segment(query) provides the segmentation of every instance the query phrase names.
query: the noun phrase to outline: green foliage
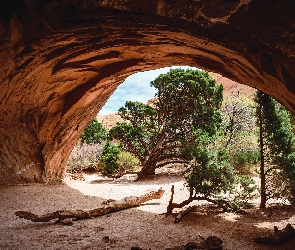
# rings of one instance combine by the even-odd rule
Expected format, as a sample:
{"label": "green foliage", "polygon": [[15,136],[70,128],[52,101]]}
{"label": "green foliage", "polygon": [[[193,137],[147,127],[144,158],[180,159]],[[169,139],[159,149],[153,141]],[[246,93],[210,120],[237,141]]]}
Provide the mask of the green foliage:
{"label": "green foliage", "polygon": [[[272,163],[278,163],[282,160],[282,156],[288,154],[292,153],[294,146],[294,142],[295,138],[292,129],[290,117],[290,112],[286,110],[286,108],[279,104],[271,97],[263,93],[258,91],[256,94],[257,109],[261,109],[262,121],[262,131],[265,149],[267,154],[264,156],[268,157],[268,161]],[[258,123],[261,121],[257,121]]]}
{"label": "green foliage", "polygon": [[235,168],[239,173],[240,174],[250,174],[254,172],[253,167],[254,166],[256,166],[259,162],[260,159],[258,149],[256,152],[250,151],[239,152],[238,154],[234,155],[233,160],[234,160],[233,163]]}
{"label": "green foliage", "polygon": [[104,145],[103,141],[106,140],[107,133],[101,123],[99,123],[95,117],[91,122],[86,128],[84,132],[81,136],[81,144],[74,147],[69,158],[67,165],[67,171],[71,172],[82,171],[99,171],[101,166],[100,159],[101,152]]}
{"label": "green foliage", "polygon": [[235,163],[240,166],[245,166],[250,163],[251,164],[257,164],[259,161],[259,153],[257,152],[242,152],[236,156]]}
{"label": "green foliage", "polygon": [[125,151],[121,151],[118,155],[118,158],[116,162],[118,166],[120,172],[121,171],[129,171],[133,169],[134,167],[139,165],[140,163],[139,159],[134,156],[134,155],[130,153]]}
{"label": "green foliage", "polygon": [[81,136],[81,142],[84,143],[90,144],[93,143],[99,144],[106,140],[107,134],[105,129],[102,124],[98,122],[96,118],[94,118],[91,122],[86,128],[84,132]]}
{"label": "green foliage", "polygon": [[101,161],[104,165],[104,172],[107,174],[111,174],[119,168],[117,167],[119,167],[117,163],[119,152],[120,154],[120,147],[116,145],[112,144],[108,141],[107,140],[106,144],[103,149],[101,156]]}
{"label": "green foliage", "polygon": [[206,71],[192,70],[172,69],[167,74],[163,74],[157,77],[151,84],[157,90],[156,94],[157,100],[150,106],[137,102],[126,102],[125,107],[121,107],[118,112],[125,121],[112,128],[109,133],[111,139],[116,139],[121,142],[125,150],[135,155],[140,161],[143,168],[138,178],[143,178],[147,175],[154,173],[157,163],[170,160],[171,158],[186,159],[186,156],[184,148],[188,145],[195,142],[197,135],[207,134],[210,138],[215,135],[220,127],[221,119],[220,109],[223,89],[221,85],[216,86],[215,81]]}
{"label": "green foliage", "polygon": [[230,165],[229,161],[229,157],[228,153],[224,150],[214,151],[209,150],[205,148],[195,147],[191,146],[189,150],[194,157],[194,162],[191,171],[186,174],[186,179],[189,186],[194,188],[195,192],[202,195],[206,197],[210,197],[218,195],[222,192],[226,193],[232,189],[235,181],[235,172],[234,168]]}
{"label": "green foliage", "polygon": [[194,189],[195,193],[195,197],[205,197],[208,201],[217,203],[226,210],[229,206],[234,211],[241,209],[250,207],[249,201],[257,197],[257,187],[254,180],[248,176],[237,176],[234,168],[230,163],[230,158],[227,151],[224,149],[214,150],[201,147],[195,147],[191,145],[188,150],[194,159],[191,170],[185,175],[188,186]]}
{"label": "green foliage", "polygon": [[289,180],[288,181],[288,183],[286,185],[287,195],[286,195],[290,203],[294,206],[295,206],[295,154],[293,151],[292,153],[285,156],[283,162],[285,179]]}
{"label": "green foliage", "polygon": [[261,165],[260,169],[261,183],[261,196],[268,199],[274,196],[288,196],[290,201],[293,203],[295,195],[295,184],[293,158],[293,151],[295,144],[295,136],[292,128],[290,112],[286,110],[286,108],[279,104],[271,97],[257,90],[255,102],[257,103],[257,120],[260,130],[260,151]]}
{"label": "green foliage", "polygon": [[253,207],[252,206],[250,202],[252,200],[258,198],[259,195],[257,191],[257,186],[253,178],[249,176],[245,175],[239,175],[241,176],[236,176],[236,185],[234,189],[231,192],[229,196],[230,204],[232,208],[236,211],[241,209],[245,209]]}

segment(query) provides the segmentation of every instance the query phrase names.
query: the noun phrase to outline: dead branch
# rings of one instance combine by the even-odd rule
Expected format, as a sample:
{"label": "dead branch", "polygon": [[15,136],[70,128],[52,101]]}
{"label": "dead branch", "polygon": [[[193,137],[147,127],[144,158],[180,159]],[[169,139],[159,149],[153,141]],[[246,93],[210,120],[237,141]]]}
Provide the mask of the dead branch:
{"label": "dead branch", "polygon": [[174,209],[173,204],[174,190],[174,185],[172,185],[171,190],[171,195],[167,208],[166,215],[172,214],[172,210]]}
{"label": "dead branch", "polygon": [[48,213],[43,215],[37,215],[32,213],[28,211],[19,211],[15,212],[15,216],[29,220],[33,222],[48,222],[54,219],[58,219],[58,222],[63,222],[65,219],[65,224],[70,225],[69,218],[78,220],[101,216],[110,213],[115,212],[129,208],[137,206],[147,201],[154,199],[159,199],[164,195],[164,190],[160,189],[157,191],[152,191],[143,195],[138,197],[134,196],[127,197],[121,200],[113,201],[108,203],[104,203],[101,207],[87,211],[81,210],[59,210],[52,213]]}
{"label": "dead branch", "polygon": [[275,225],[274,230],[274,234],[260,237],[254,238],[254,242],[259,243],[278,244],[280,244],[294,237],[295,235],[295,229],[290,225],[292,224],[287,224],[286,227],[281,230],[279,230]]}
{"label": "dead branch", "polygon": [[185,206],[186,205],[187,205],[194,200],[193,194],[193,190],[194,189],[190,188],[190,195],[188,199],[178,204],[179,203],[173,203],[174,193],[174,185],[172,185],[171,190],[171,197],[169,201],[169,204],[168,204],[166,213],[167,215],[172,214],[173,209],[176,208],[181,208]]}
{"label": "dead branch", "polygon": [[[172,214],[173,209],[176,208],[181,208],[189,204],[193,201],[195,200],[199,201],[202,200],[207,201],[216,205],[224,211],[224,212],[229,211],[237,211],[237,209],[231,206],[230,202],[226,200],[220,200],[222,199],[217,200],[209,198],[210,197],[201,196],[197,196],[193,194],[193,188],[190,188],[190,193],[189,198],[185,200],[180,203],[175,203],[173,202],[174,194],[174,185],[172,185],[171,190],[171,197],[169,201],[169,203],[167,207],[166,215],[168,215]],[[195,206],[191,207],[190,207],[179,213],[179,215],[175,218],[175,222],[178,223],[183,217],[189,213],[194,210]]]}
{"label": "dead branch", "polygon": [[189,207],[184,210],[180,212],[179,213],[176,217],[175,219],[175,223],[181,222],[179,221],[186,215],[191,212],[195,210],[196,207],[195,206],[191,206]]}

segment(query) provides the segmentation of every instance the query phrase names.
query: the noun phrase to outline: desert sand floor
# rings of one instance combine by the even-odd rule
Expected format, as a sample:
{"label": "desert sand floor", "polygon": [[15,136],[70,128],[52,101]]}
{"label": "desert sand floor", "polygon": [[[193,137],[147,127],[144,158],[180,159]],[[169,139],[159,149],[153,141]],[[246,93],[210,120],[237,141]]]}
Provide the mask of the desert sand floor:
{"label": "desert sand floor", "polygon": [[[273,232],[273,226],[277,226],[281,229],[290,223],[295,227],[295,208],[288,206],[273,206],[263,210],[253,208],[246,214],[222,213],[218,211],[210,204],[200,203],[198,212],[191,213],[184,217],[180,223],[174,224],[174,215],[164,216],[170,197],[171,184],[175,185],[175,201],[180,202],[187,198],[189,194],[182,177],[178,175],[158,175],[153,179],[135,182],[128,176],[116,180],[94,174],[84,175],[85,180],[74,180],[67,178],[60,185],[44,185],[36,184],[1,187],[0,192],[1,201],[0,206],[0,249],[17,249],[21,250],[32,249],[51,249],[83,249],[130,249],[137,246],[146,249],[158,250],[185,244],[192,241],[199,241],[199,235],[206,237],[213,235],[220,237],[224,241],[223,250],[254,250],[275,249],[282,250],[295,249],[295,240],[291,240],[280,246],[258,245],[252,241],[253,237],[261,236]],[[22,219],[14,215],[15,211],[22,210],[30,211],[37,214],[42,214],[63,209],[81,209],[86,210],[95,208],[108,199],[121,199],[127,196],[140,195],[152,190],[158,190],[161,186],[166,192],[160,200],[151,200],[141,206],[95,218],[77,221],[71,226],[67,226],[53,222],[36,223]]]}

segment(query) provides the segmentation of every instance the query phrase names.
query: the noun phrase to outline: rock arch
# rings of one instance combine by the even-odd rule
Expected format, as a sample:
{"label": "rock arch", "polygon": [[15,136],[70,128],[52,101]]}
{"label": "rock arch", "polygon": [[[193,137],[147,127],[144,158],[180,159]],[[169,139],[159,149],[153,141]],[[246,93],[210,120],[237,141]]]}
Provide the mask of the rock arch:
{"label": "rock arch", "polygon": [[236,0],[230,2],[221,0],[185,0],[181,1],[167,0],[152,0],[148,1],[132,0],[103,0],[99,1],[85,0],[13,0],[8,3],[0,2],[0,82],[1,86],[0,99],[0,176],[2,184],[30,181],[44,182],[63,177],[67,159],[74,144],[88,123],[97,113],[120,83],[129,75],[136,72],[174,65],[189,65],[220,73],[224,76],[241,83],[263,90],[295,112],[295,90],[294,86],[295,74],[295,2]]}

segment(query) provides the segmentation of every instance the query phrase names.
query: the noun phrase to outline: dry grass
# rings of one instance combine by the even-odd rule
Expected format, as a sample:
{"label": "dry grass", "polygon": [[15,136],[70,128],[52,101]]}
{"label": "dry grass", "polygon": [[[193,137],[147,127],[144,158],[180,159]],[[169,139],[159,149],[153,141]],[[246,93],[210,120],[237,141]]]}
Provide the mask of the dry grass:
{"label": "dry grass", "polygon": [[67,171],[71,173],[83,171],[91,169],[95,170],[99,170],[100,156],[102,152],[104,145],[104,143],[100,144],[86,144],[76,145],[72,151],[68,161],[67,167]]}

